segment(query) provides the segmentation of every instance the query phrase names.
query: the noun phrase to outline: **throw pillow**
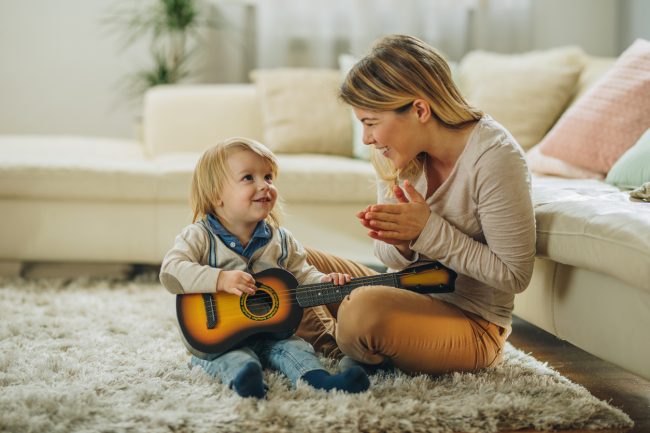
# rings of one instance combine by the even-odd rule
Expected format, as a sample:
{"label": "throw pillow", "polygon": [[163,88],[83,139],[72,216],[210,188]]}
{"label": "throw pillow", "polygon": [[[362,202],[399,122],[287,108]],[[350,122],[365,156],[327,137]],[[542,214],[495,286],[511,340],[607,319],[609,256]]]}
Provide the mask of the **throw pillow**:
{"label": "throw pillow", "polygon": [[599,57],[587,55],[584,67],[581,73],[575,88],[569,106],[578,100],[595,84],[600,80],[613,65],[616,61],[616,57]]}
{"label": "throw pillow", "polygon": [[340,75],[338,70],[307,68],[280,68],[252,71],[251,77],[255,84],[259,96],[265,143],[273,152],[284,153],[313,153],[352,156],[352,127],[348,109],[337,97]]}
{"label": "throw pillow", "polygon": [[588,90],[581,99],[569,108],[541,143],[541,152],[578,166],[606,174],[622,154],[633,145],[638,138],[650,125],[650,42],[639,39],[623,53],[601,80]]}
{"label": "throw pillow", "polygon": [[460,65],[460,86],[469,102],[473,105],[489,114],[508,129],[524,149],[529,149],[540,141],[562,112],[571,97],[584,63],[585,55],[578,47],[564,47],[545,51],[536,51],[523,54],[508,55],[479,51],[471,52],[463,58]]}
{"label": "throw pillow", "polygon": [[[371,155],[372,147],[364,144],[363,141],[363,126],[356,117],[351,107],[347,107],[350,113],[352,123],[353,145],[353,156],[360,159],[369,160]],[[349,54],[341,54],[338,59],[341,76],[341,80],[344,80],[347,74],[356,63],[358,60],[356,57]]]}
{"label": "throw pillow", "polygon": [[613,166],[606,178],[606,182],[622,188],[633,189],[639,187],[646,182],[650,182],[650,129],[648,129],[634,145],[624,153],[621,157]]}
{"label": "throw pillow", "polygon": [[544,155],[539,151],[539,145],[536,145],[526,152],[526,160],[531,171],[538,174],[551,175],[568,178],[585,179],[596,179],[601,180],[605,177],[600,173],[595,172],[575,166],[559,159]]}

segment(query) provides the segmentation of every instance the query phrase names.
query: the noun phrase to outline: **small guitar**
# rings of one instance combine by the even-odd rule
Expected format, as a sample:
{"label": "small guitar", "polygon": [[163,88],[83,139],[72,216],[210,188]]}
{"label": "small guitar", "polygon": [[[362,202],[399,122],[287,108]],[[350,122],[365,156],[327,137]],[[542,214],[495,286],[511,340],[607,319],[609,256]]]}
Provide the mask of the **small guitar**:
{"label": "small guitar", "polygon": [[298,327],[302,318],[304,308],[332,303],[341,302],[354,288],[371,285],[382,285],[405,289],[420,293],[440,293],[453,291],[456,277],[456,273],[437,262],[433,262],[392,273],[380,274],[372,276],[355,278],[345,285],[336,285],[332,283],[320,283],[299,286],[294,276],[287,271],[277,268],[268,269],[253,276],[258,288],[255,294],[244,294],[240,297],[229,293],[187,294],[177,295],[176,305],[177,315],[181,333],[188,350],[198,357],[205,359],[211,359],[229,350],[247,338],[259,334],[278,334],[291,335]]}

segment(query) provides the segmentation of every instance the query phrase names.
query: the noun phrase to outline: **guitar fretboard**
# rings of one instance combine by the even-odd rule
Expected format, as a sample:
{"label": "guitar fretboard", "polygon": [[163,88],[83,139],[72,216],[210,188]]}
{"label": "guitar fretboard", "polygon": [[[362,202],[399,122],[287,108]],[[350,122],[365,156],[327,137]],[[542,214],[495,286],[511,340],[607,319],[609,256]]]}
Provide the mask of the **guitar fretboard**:
{"label": "guitar fretboard", "polygon": [[372,285],[381,285],[393,287],[399,287],[397,274],[382,274],[374,276],[356,278],[351,280],[351,282],[344,285],[335,285],[332,283],[323,283],[304,285],[298,287],[296,294],[296,298],[300,306],[304,308],[333,303],[341,302],[354,289],[358,287]]}

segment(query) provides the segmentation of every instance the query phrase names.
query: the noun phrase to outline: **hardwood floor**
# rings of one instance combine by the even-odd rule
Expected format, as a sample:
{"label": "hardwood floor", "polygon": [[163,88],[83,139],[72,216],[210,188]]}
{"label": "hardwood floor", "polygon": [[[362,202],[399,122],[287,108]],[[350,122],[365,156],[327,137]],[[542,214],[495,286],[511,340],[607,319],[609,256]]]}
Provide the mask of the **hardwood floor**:
{"label": "hardwood floor", "polygon": [[[509,338],[509,342],[518,349],[530,354],[540,361],[545,361],[553,368],[574,382],[583,386],[599,399],[604,400],[626,412],[633,419],[635,426],[631,429],[614,431],[619,432],[625,431],[629,433],[650,433],[650,382],[615,365],[600,359],[516,317],[513,321],[513,332]],[[598,433],[605,433],[603,429]]]}

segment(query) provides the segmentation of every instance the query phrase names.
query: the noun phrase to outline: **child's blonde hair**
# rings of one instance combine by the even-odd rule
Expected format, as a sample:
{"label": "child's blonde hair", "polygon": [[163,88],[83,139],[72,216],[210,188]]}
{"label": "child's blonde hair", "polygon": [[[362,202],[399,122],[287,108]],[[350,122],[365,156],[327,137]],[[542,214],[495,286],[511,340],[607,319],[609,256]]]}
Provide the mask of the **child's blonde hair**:
{"label": "child's blonde hair", "polygon": [[[447,128],[458,129],[482,117],[483,113],[466,102],[461,93],[453,82],[449,66],[441,54],[432,47],[417,38],[404,35],[389,35],[379,40],[368,55],[361,59],[348,73],[340,89],[340,98],[353,107],[373,111],[388,111],[405,112],[416,99],[425,99],[430,106],[434,118]],[[374,151],[371,160],[382,180],[395,182],[400,177],[408,178],[421,171],[425,155],[420,155],[398,173],[388,161],[377,157]]]}
{"label": "child's blonde hair", "polygon": [[[234,150],[248,150],[265,159],[270,165],[274,181],[277,177],[278,171],[278,162],[276,156],[264,145],[254,140],[242,137],[231,137],[206,150],[197,163],[192,177],[191,186],[190,202],[193,213],[193,223],[209,214],[216,215],[215,203],[221,199],[224,189],[227,185],[230,170],[227,164],[227,159]],[[279,199],[265,221],[276,228],[280,225]]]}

